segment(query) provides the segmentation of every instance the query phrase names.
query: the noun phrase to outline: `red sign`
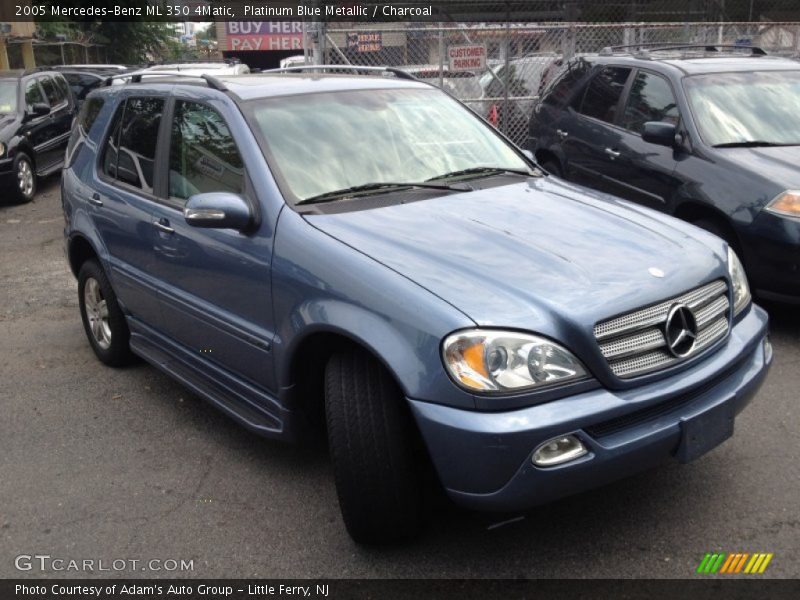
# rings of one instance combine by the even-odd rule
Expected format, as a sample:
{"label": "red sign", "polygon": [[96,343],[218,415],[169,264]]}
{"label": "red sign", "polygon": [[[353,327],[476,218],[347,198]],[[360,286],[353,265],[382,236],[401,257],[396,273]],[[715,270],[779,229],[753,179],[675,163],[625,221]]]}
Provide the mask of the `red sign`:
{"label": "red sign", "polygon": [[303,22],[279,21],[274,22],[228,21],[226,25],[227,41],[225,50],[236,51],[264,51],[303,50]]}
{"label": "red sign", "polygon": [[486,69],[486,59],[487,53],[486,46],[481,43],[476,45],[453,45],[448,48],[448,65],[450,71],[482,71]]}

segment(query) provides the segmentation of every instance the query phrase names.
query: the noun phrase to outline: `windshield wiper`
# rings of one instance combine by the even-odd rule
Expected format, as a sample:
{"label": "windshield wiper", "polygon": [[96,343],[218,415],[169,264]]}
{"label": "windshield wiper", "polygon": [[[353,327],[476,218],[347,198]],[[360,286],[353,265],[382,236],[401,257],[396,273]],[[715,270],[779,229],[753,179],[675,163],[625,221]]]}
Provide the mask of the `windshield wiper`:
{"label": "windshield wiper", "polygon": [[535,173],[526,169],[518,169],[498,167],[474,167],[444,174],[425,180],[429,182],[465,176],[475,175],[478,176],[487,176],[504,173],[516,174],[526,176],[536,176]]}
{"label": "windshield wiper", "polygon": [[713,145],[714,148],[733,148],[740,147],[744,148],[749,147],[770,147],[787,146],[800,145],[800,144],[779,143],[760,140],[750,140],[746,141],[722,143]]}
{"label": "windshield wiper", "polygon": [[320,203],[332,201],[357,195],[366,195],[371,192],[382,193],[418,188],[424,188],[463,192],[473,190],[470,186],[463,184],[457,184],[453,185],[445,184],[437,184],[425,182],[373,182],[327,192],[303,199],[294,204],[300,205]]}

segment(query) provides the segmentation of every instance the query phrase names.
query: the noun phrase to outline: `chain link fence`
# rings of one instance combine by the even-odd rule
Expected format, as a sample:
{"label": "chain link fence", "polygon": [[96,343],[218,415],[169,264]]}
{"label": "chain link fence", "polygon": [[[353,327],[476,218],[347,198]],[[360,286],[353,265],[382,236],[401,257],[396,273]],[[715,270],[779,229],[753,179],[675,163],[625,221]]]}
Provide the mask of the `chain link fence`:
{"label": "chain link fence", "polygon": [[540,23],[406,23],[352,24],[332,23],[325,26],[311,24],[311,33],[316,35],[316,52],[307,50],[306,61],[310,63],[363,66],[395,66],[445,89],[492,123],[518,144],[524,141],[533,103],[570,58],[599,52],[615,46],[629,46],[630,51],[659,45],[686,44],[709,46],[725,45],[746,47],[758,46],[770,53],[793,57],[800,57],[800,21],[763,22],[701,22],[651,22],[597,23],[575,22]]}

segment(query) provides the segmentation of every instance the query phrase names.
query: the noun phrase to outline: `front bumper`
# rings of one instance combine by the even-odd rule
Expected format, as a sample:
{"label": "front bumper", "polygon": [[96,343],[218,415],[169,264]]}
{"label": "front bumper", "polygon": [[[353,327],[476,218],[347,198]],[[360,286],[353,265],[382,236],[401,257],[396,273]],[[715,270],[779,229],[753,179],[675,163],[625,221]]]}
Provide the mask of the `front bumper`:
{"label": "front bumper", "polygon": [[751,286],[759,297],[789,303],[800,303],[800,219],[779,216],[763,210],[749,228],[742,232],[745,251],[748,260],[747,265]]}
{"label": "front bumper", "polygon": [[[763,310],[753,305],[735,326],[723,347],[694,366],[675,375],[631,390],[615,391],[600,389],[515,411],[492,413],[469,411],[413,400],[409,402],[441,481],[451,498],[459,504],[475,509],[505,511],[521,510],[608,483],[657,465],[674,456],[680,445],[685,422],[711,411],[726,410],[736,415],[746,406],[760,386],[768,370],[771,359],[764,354],[769,319]],[[531,463],[532,452],[544,441],[571,433],[579,437],[590,451],[587,455],[556,467],[538,468]]]}

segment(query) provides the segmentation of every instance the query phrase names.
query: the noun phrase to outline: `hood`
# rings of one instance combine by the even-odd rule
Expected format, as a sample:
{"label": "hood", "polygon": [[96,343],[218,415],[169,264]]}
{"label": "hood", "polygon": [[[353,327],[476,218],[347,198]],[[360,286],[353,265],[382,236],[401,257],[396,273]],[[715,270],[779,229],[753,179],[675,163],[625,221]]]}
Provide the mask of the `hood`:
{"label": "hood", "polygon": [[[515,184],[370,210],[306,217],[312,225],[407,277],[453,305],[479,325],[513,327],[554,335],[565,330],[564,325],[589,331],[596,321],[678,294],[726,273],[723,243],[712,235],[672,218],[578,186],[542,176]],[[648,273],[651,266],[665,272],[661,279]]]}
{"label": "hood", "polygon": [[715,150],[723,157],[746,172],[762,177],[771,183],[779,185],[783,190],[790,189],[800,189],[800,146],[779,146],[777,147],[738,148],[719,148]]}

